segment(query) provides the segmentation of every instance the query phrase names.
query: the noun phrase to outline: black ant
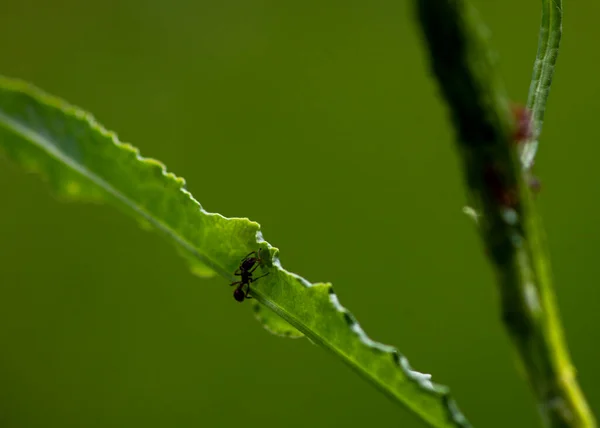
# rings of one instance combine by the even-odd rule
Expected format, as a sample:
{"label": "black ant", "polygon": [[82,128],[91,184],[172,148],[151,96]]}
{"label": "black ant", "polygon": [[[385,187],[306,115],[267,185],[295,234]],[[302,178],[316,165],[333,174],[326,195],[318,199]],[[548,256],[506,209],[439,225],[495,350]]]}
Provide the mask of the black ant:
{"label": "black ant", "polygon": [[[250,285],[253,282],[269,274],[268,272],[265,274],[255,278],[252,277],[253,272],[259,267],[263,260],[260,256],[260,250],[257,252],[253,251],[243,258],[240,263],[239,268],[235,271],[234,275],[241,276],[241,280],[231,283],[230,286],[238,285],[234,291],[233,296],[237,302],[242,302],[246,299],[249,299]],[[246,291],[242,290],[245,285],[247,285]]]}

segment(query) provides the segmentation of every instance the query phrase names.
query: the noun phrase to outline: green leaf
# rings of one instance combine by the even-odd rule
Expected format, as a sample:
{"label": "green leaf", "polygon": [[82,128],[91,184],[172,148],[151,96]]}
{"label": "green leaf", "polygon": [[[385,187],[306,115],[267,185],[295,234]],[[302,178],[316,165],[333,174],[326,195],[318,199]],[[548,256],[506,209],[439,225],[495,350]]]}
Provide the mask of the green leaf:
{"label": "green leaf", "polygon": [[261,304],[256,301],[253,301],[253,309],[255,314],[255,318],[263,325],[263,327],[273,334],[276,335],[289,338],[299,338],[304,336],[301,332],[292,326],[274,312],[266,308]]}
{"label": "green leaf", "polygon": [[533,165],[538,146],[538,140],[541,133],[546,106],[553,78],[562,35],[562,0],[542,0],[542,17],[538,41],[538,48],[534,64],[528,98],[527,107],[532,112],[532,122],[534,134],[532,139],[524,143],[520,156],[524,170],[529,170]]}
{"label": "green leaf", "polygon": [[431,376],[412,370],[406,358],[394,348],[374,341],[367,336],[351,313],[341,305],[330,283],[312,283],[282,268],[278,258],[278,251],[263,240],[259,225],[247,219],[229,218],[206,212],[185,188],[184,180],[166,171],[164,166],[155,160],[142,158],[136,148],[120,142],[114,134],[105,130],[88,114],[25,83],[0,77],[0,148],[23,167],[41,173],[61,195],[73,199],[109,202],[166,237],[193,263],[196,271],[203,275],[213,271],[225,279],[224,288],[236,278],[232,275],[243,256],[260,248],[262,261],[259,272],[270,273],[252,285],[251,296],[262,305],[257,315],[273,332],[296,337],[301,333],[313,342],[331,351],[396,402],[404,404],[424,420],[436,427],[470,426],[451,399],[447,387],[432,383]]}

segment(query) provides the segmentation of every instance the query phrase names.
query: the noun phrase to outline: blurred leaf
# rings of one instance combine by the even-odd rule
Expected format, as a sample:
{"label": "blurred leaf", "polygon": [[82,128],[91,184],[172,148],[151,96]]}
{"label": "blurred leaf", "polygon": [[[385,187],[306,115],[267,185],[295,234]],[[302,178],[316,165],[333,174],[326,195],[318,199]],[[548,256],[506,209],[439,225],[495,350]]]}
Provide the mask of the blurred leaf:
{"label": "blurred leaf", "polygon": [[525,170],[531,169],[533,165],[538,146],[538,141],[542,128],[546,106],[553,78],[562,35],[562,0],[542,0],[542,17],[538,40],[538,48],[534,64],[528,98],[527,107],[532,113],[533,138],[523,144],[521,151],[521,161]]}
{"label": "blurred leaf", "polygon": [[[497,60],[489,42],[489,32],[468,0],[417,0],[418,14],[427,46],[430,52],[430,65],[449,108],[456,134],[455,145],[459,154],[469,196],[475,209],[467,209],[466,213],[477,215],[480,234],[495,271],[498,284],[503,322],[511,338],[536,398],[544,425],[554,427],[596,427],[594,417],[575,378],[554,295],[549,258],[542,225],[514,143],[515,124],[519,129],[518,109],[510,111],[508,99],[498,71]],[[550,38],[548,55],[553,58],[539,70],[539,84],[533,84],[535,96],[533,116],[538,132],[550,85],[560,37],[560,17],[554,16],[555,33]],[[556,14],[561,14],[561,0],[552,0]],[[544,8],[550,7],[549,1],[543,0]],[[549,18],[545,9],[543,22]]]}
{"label": "blurred leaf", "polygon": [[0,148],[25,168],[42,173],[61,196],[71,199],[110,202],[135,218],[145,227],[150,227],[167,237],[189,260],[194,260],[193,267],[198,274],[206,275],[208,269],[219,274],[229,282],[236,281],[232,274],[239,265],[240,259],[250,251],[261,249],[261,270],[270,274],[252,285],[251,296],[274,312],[273,315],[261,307],[256,316],[274,333],[295,337],[304,334],[313,342],[331,351],[396,402],[402,403],[435,427],[470,426],[449,395],[449,388],[431,383],[431,376],[412,370],[407,360],[394,348],[371,340],[364,332],[351,313],[340,304],[330,284],[312,283],[283,269],[278,261],[278,251],[263,240],[258,224],[247,219],[229,218],[206,212],[185,188],[185,180],[166,171],[164,165],[152,159],[142,158],[133,146],[119,142],[115,134],[107,131],[88,114],[23,82],[0,77]]}

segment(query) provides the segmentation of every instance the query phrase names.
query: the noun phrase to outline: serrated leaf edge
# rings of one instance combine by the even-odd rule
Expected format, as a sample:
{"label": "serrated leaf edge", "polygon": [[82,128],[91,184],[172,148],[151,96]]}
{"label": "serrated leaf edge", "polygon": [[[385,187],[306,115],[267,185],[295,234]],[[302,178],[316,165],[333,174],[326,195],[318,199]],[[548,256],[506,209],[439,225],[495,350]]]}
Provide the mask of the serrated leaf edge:
{"label": "serrated leaf edge", "polygon": [[[20,91],[41,102],[54,107],[66,114],[88,123],[91,128],[109,139],[113,144],[135,156],[136,160],[150,167],[159,167],[163,176],[168,180],[177,183],[177,189],[185,194],[198,208],[206,216],[218,216],[227,221],[245,221],[258,229],[256,233],[256,245],[267,245],[271,251],[271,264],[283,273],[294,278],[306,288],[317,287],[326,287],[332,307],[343,316],[350,329],[360,342],[375,352],[388,354],[409,381],[415,382],[425,392],[439,397],[447,411],[448,420],[458,426],[467,428],[471,426],[451,397],[449,388],[432,382],[431,375],[422,373],[412,369],[407,358],[394,347],[372,340],[364,331],[352,313],[341,304],[330,283],[312,283],[302,277],[283,268],[278,258],[279,250],[263,239],[259,224],[246,218],[226,217],[220,214],[207,212],[185,187],[185,179],[167,171],[166,166],[158,160],[141,156],[139,149],[128,143],[120,141],[115,133],[106,129],[89,113],[24,81],[0,76],[0,85],[12,90]],[[126,205],[171,238],[178,244],[227,280],[232,280],[232,275],[205,255],[200,253],[186,240],[181,237],[169,227],[132,202],[103,179],[85,168],[73,162],[64,156],[50,144],[46,142],[43,136],[30,130],[0,111],[0,120],[44,149],[50,155],[59,160],[74,170],[89,178],[97,185]],[[342,360],[393,400],[406,404],[372,377],[369,373],[353,363],[352,359],[314,334],[293,316],[257,290],[253,290],[253,295],[262,303],[304,334],[310,340],[340,356]],[[426,416],[417,411],[418,415],[427,420]]]}

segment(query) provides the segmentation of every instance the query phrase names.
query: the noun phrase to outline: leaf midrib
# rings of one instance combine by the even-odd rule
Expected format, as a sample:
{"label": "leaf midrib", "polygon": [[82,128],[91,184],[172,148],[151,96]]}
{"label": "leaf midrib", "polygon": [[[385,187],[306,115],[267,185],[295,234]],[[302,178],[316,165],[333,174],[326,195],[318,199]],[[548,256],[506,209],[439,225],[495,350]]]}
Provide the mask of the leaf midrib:
{"label": "leaf midrib", "polygon": [[[149,222],[171,238],[179,245],[213,270],[228,279],[231,277],[221,266],[205,255],[200,253],[193,245],[165,223],[157,218],[119,191],[105,180],[68,156],[66,156],[47,138],[11,117],[0,111],[0,124],[4,124],[5,128],[46,151],[50,156],[66,165],[73,170],[89,180],[94,184],[113,196],[128,207],[140,215]],[[193,199],[187,190],[182,188],[180,191],[184,192],[187,196]],[[202,207],[197,206],[203,213],[209,215],[215,215],[204,211]],[[119,143],[114,141],[114,137],[110,135],[106,135],[112,139],[113,144],[118,145]],[[142,157],[137,154],[135,156],[141,161],[145,161]],[[89,123],[92,127],[99,128],[93,123]]]}

